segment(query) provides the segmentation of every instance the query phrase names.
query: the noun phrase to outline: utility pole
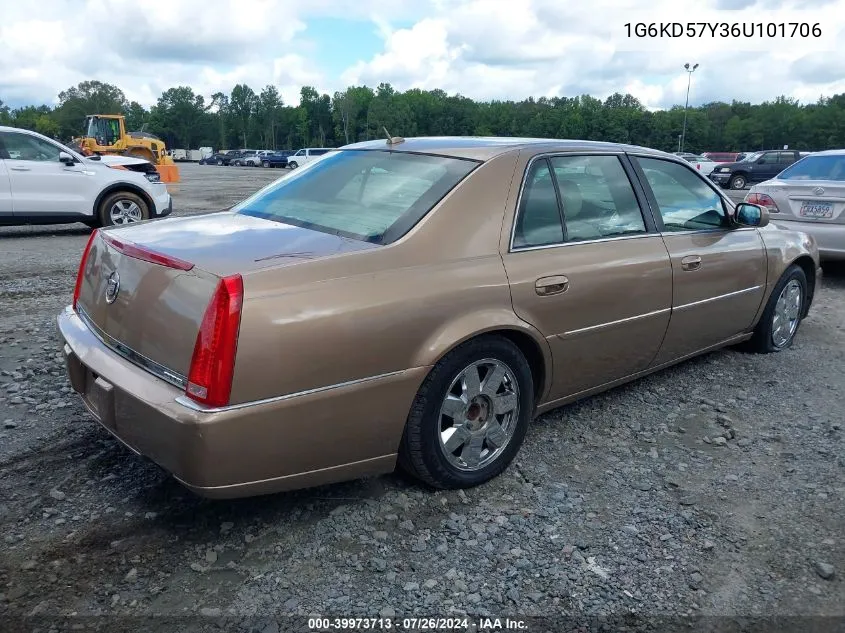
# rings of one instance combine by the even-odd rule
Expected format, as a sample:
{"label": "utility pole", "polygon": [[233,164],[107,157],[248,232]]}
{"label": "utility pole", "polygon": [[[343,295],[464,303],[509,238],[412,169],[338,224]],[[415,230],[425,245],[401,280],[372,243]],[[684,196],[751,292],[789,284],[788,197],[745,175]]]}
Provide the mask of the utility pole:
{"label": "utility pole", "polygon": [[687,114],[692,73],[698,68],[699,64],[697,62],[691,67],[689,63],[685,63],[684,67],[688,75],[688,85],[684,113],[683,129],[681,137],[681,142],[679,151],[683,152],[685,141],[685,137],[687,121]]}

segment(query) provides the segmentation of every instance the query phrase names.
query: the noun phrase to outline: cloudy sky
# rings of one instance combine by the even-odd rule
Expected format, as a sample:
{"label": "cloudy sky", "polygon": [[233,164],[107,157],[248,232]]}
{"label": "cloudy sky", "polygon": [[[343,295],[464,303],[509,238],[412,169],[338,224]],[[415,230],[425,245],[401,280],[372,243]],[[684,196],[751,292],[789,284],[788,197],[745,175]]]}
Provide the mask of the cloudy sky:
{"label": "cloudy sky", "polygon": [[[397,88],[438,88],[479,99],[519,99],[529,96],[571,96],[587,93],[602,98],[616,91],[632,93],[652,109],[683,103],[688,80],[682,64],[700,63],[691,83],[690,103],[736,99],[757,102],[785,94],[805,102],[845,91],[845,59],[836,44],[845,41],[845,0],[600,0],[217,0],[43,0],[25,3],[2,0],[0,27],[0,99],[7,104],[55,103],[57,92],[86,79],[97,79],[119,85],[129,98],[150,106],[167,87],[187,84],[206,96],[244,81],[257,90],[270,82],[280,89],[287,103],[296,104],[300,86],[307,84],[329,93],[351,84],[391,83]],[[785,24],[787,36],[797,27],[796,37],[763,37],[628,38],[625,24],[662,22],[747,24]],[[819,37],[807,30],[818,24]]]}

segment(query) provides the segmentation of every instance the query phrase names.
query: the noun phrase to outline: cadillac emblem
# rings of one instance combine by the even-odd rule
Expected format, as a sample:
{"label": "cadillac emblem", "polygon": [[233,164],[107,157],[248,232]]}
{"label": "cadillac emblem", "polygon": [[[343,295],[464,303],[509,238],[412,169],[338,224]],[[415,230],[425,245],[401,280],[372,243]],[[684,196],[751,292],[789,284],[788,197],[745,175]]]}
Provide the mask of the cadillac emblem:
{"label": "cadillac emblem", "polygon": [[114,271],[108,277],[105,291],[106,301],[108,304],[112,304],[117,298],[120,288],[120,277],[118,272]]}

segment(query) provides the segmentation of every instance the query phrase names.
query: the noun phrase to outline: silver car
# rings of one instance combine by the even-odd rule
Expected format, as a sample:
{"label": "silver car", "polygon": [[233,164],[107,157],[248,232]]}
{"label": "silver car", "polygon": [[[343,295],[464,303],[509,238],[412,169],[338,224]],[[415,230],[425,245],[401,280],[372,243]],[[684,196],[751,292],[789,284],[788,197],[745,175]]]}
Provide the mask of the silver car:
{"label": "silver car", "polygon": [[752,186],[744,201],[767,207],[772,222],[783,227],[808,233],[816,239],[822,260],[845,260],[845,149],[812,153],[796,162],[772,179]]}

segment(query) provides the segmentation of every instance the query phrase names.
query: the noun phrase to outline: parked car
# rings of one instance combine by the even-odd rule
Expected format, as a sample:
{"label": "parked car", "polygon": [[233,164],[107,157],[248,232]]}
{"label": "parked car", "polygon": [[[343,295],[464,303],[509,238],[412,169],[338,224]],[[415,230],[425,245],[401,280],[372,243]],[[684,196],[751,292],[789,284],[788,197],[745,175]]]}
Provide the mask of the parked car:
{"label": "parked car", "polygon": [[743,189],[750,183],[761,182],[772,178],[800,158],[799,152],[794,150],[766,150],[747,155],[744,159],[738,162],[720,165],[710,173],[710,178],[719,185],[733,189]]}
{"label": "parked car", "polygon": [[288,157],[288,165],[291,169],[295,169],[300,166],[319,157],[333,150],[330,148],[303,148],[294,153],[293,155]]}
{"label": "parked car", "polygon": [[284,168],[288,166],[288,160],[295,152],[288,150],[279,150],[264,156],[262,160],[262,166],[266,168]]}
{"label": "parked car", "polygon": [[790,166],[773,179],[753,186],[746,196],[746,201],[766,207],[770,214],[772,222],[781,226],[802,231],[813,236],[817,242],[821,260],[845,260],[845,150],[830,150],[811,154]]}
{"label": "parked car", "polygon": [[229,166],[246,166],[249,160],[257,154],[257,150],[243,150],[238,152],[238,154],[230,159]]}
{"label": "parked car", "polygon": [[696,169],[706,176],[710,174],[719,164],[700,155],[688,155],[683,158],[694,165]]}
{"label": "parked car", "polygon": [[264,157],[273,153],[273,150],[259,150],[253,154],[245,157],[243,161],[245,165],[257,167],[262,165]]}
{"label": "parked car", "polygon": [[732,201],[687,162],[655,150],[608,143],[530,139],[443,137],[367,142],[346,146],[271,184],[228,211],[94,232],[83,254],[72,304],[57,318],[70,381],[96,419],[133,450],[150,457],[194,491],[210,497],[239,497],[389,472],[397,465],[439,489],[474,486],[497,475],[515,458],[533,416],[719,347],[743,342],[758,353],[789,348],[814,297],[819,255],[811,236],[770,226],[766,208]]}
{"label": "parked car", "polygon": [[705,152],[702,156],[716,163],[731,163],[736,162],[741,154],[732,152]]}
{"label": "parked car", "polygon": [[231,160],[239,155],[239,150],[224,150],[212,154],[204,159],[204,161],[199,161],[203,164],[214,164],[221,166],[229,165]]}
{"label": "parked car", "polygon": [[165,184],[160,182],[160,175],[149,161],[127,156],[102,156],[87,157],[45,136],[23,129],[0,126],[0,224],[52,224],[82,222],[91,226],[106,226],[125,224],[168,215],[172,209],[172,201]]}

